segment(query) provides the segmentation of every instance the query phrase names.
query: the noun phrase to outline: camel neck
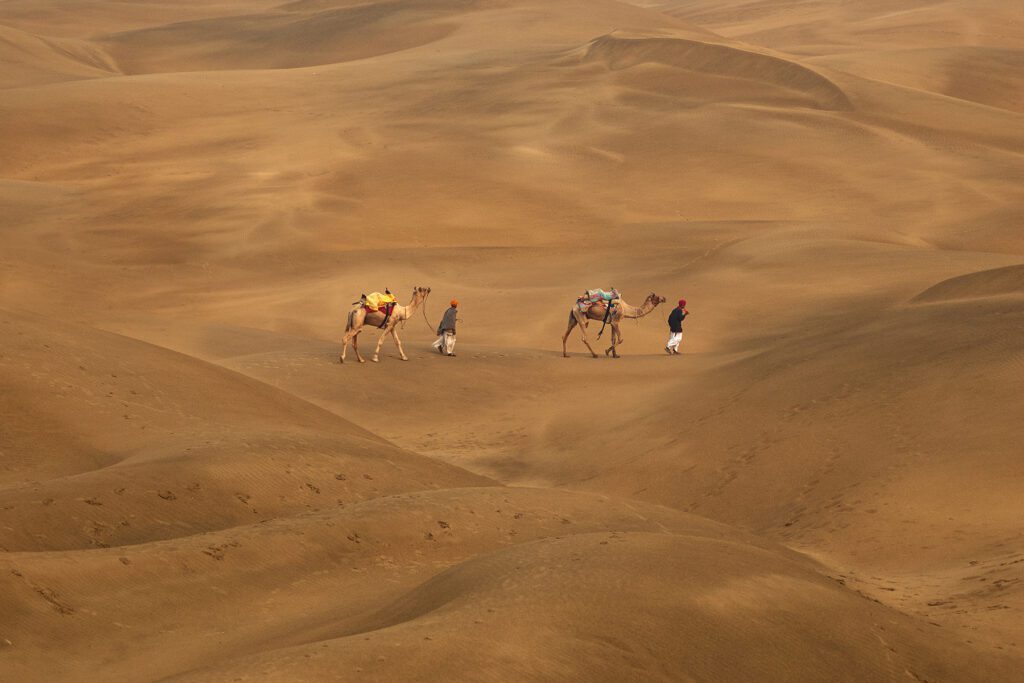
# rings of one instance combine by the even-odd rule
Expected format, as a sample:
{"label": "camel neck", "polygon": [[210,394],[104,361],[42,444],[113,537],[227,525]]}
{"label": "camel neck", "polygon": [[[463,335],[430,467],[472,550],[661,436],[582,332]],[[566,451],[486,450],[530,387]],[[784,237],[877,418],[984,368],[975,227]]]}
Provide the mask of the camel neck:
{"label": "camel neck", "polygon": [[646,302],[639,307],[635,307],[624,302],[622,302],[623,310],[623,316],[629,318],[637,318],[645,316],[653,310],[654,306],[649,306],[649,302]]}
{"label": "camel neck", "polygon": [[406,307],[406,311],[410,316],[421,304],[424,299],[414,297]]}

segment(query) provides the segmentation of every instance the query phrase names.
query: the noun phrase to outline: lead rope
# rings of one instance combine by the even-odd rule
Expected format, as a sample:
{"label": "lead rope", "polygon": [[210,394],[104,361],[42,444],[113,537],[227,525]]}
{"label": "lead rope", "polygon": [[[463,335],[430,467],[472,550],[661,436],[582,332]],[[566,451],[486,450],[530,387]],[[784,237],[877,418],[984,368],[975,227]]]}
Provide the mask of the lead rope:
{"label": "lead rope", "polygon": [[435,332],[436,328],[430,324],[426,314],[426,299],[424,299],[421,310],[423,315],[424,320],[431,332]]}
{"label": "lead rope", "polygon": [[[428,326],[430,325],[425,313],[426,297],[424,300],[421,305],[422,305],[422,309],[424,319]],[[406,318],[401,320],[401,327],[404,332],[406,324],[408,322],[408,318]],[[431,328],[432,331],[435,328]]]}

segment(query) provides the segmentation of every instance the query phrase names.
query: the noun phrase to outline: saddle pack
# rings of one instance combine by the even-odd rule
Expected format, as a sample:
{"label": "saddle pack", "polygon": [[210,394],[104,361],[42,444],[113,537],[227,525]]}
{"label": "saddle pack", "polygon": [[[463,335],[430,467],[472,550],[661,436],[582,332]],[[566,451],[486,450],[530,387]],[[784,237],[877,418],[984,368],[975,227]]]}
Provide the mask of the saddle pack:
{"label": "saddle pack", "polygon": [[587,289],[582,296],[577,299],[577,303],[580,309],[585,312],[592,306],[596,304],[606,305],[610,311],[613,301],[620,298],[620,294],[615,288],[611,288],[608,292],[602,289]]}
{"label": "saddle pack", "polygon": [[612,318],[616,304],[615,302],[621,298],[620,293],[615,288],[611,288],[608,292],[602,289],[589,289],[585,291],[583,295],[577,299],[577,305],[584,314],[588,313],[592,306],[597,305],[605,306],[601,329],[598,334],[599,340],[605,328]]}
{"label": "saddle pack", "polygon": [[386,289],[384,293],[374,292],[368,295],[363,294],[358,303],[368,312],[379,312],[384,314],[384,321],[378,326],[382,328],[386,327],[397,301],[392,293]]}
{"label": "saddle pack", "polygon": [[612,300],[620,298],[620,295],[616,288],[612,288],[608,291],[601,289],[590,289],[585,291],[584,298],[594,303],[601,302],[607,303],[613,301]]}

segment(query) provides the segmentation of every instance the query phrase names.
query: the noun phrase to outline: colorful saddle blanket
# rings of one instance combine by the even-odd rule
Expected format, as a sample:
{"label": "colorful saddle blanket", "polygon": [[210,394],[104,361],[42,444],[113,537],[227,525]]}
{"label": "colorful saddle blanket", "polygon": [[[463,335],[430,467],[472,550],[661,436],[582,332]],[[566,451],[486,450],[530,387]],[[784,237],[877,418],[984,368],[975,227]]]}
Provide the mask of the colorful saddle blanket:
{"label": "colorful saddle blanket", "polygon": [[609,302],[620,297],[620,295],[616,289],[612,288],[609,292],[602,289],[591,289],[586,291],[584,298],[593,302]]}
{"label": "colorful saddle blanket", "polygon": [[396,302],[394,295],[387,293],[373,292],[365,297],[363,305],[368,311],[386,311],[386,309],[393,307]]}
{"label": "colorful saddle blanket", "polygon": [[608,304],[613,301],[620,298],[620,293],[613,288],[608,291],[601,289],[589,289],[585,291],[584,295],[577,300],[581,309],[586,309],[595,304]]}

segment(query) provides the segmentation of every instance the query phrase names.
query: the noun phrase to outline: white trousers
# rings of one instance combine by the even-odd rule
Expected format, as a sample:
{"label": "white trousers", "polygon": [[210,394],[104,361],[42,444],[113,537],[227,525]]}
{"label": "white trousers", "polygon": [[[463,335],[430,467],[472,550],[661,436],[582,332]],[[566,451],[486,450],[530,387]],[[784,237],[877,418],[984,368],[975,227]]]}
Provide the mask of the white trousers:
{"label": "white trousers", "polygon": [[680,332],[671,333],[667,344],[667,348],[674,351],[678,351],[678,348],[682,338],[682,333]]}
{"label": "white trousers", "polygon": [[432,347],[438,349],[441,353],[448,354],[452,354],[455,346],[456,338],[455,333],[448,331],[444,331],[433,344]]}

